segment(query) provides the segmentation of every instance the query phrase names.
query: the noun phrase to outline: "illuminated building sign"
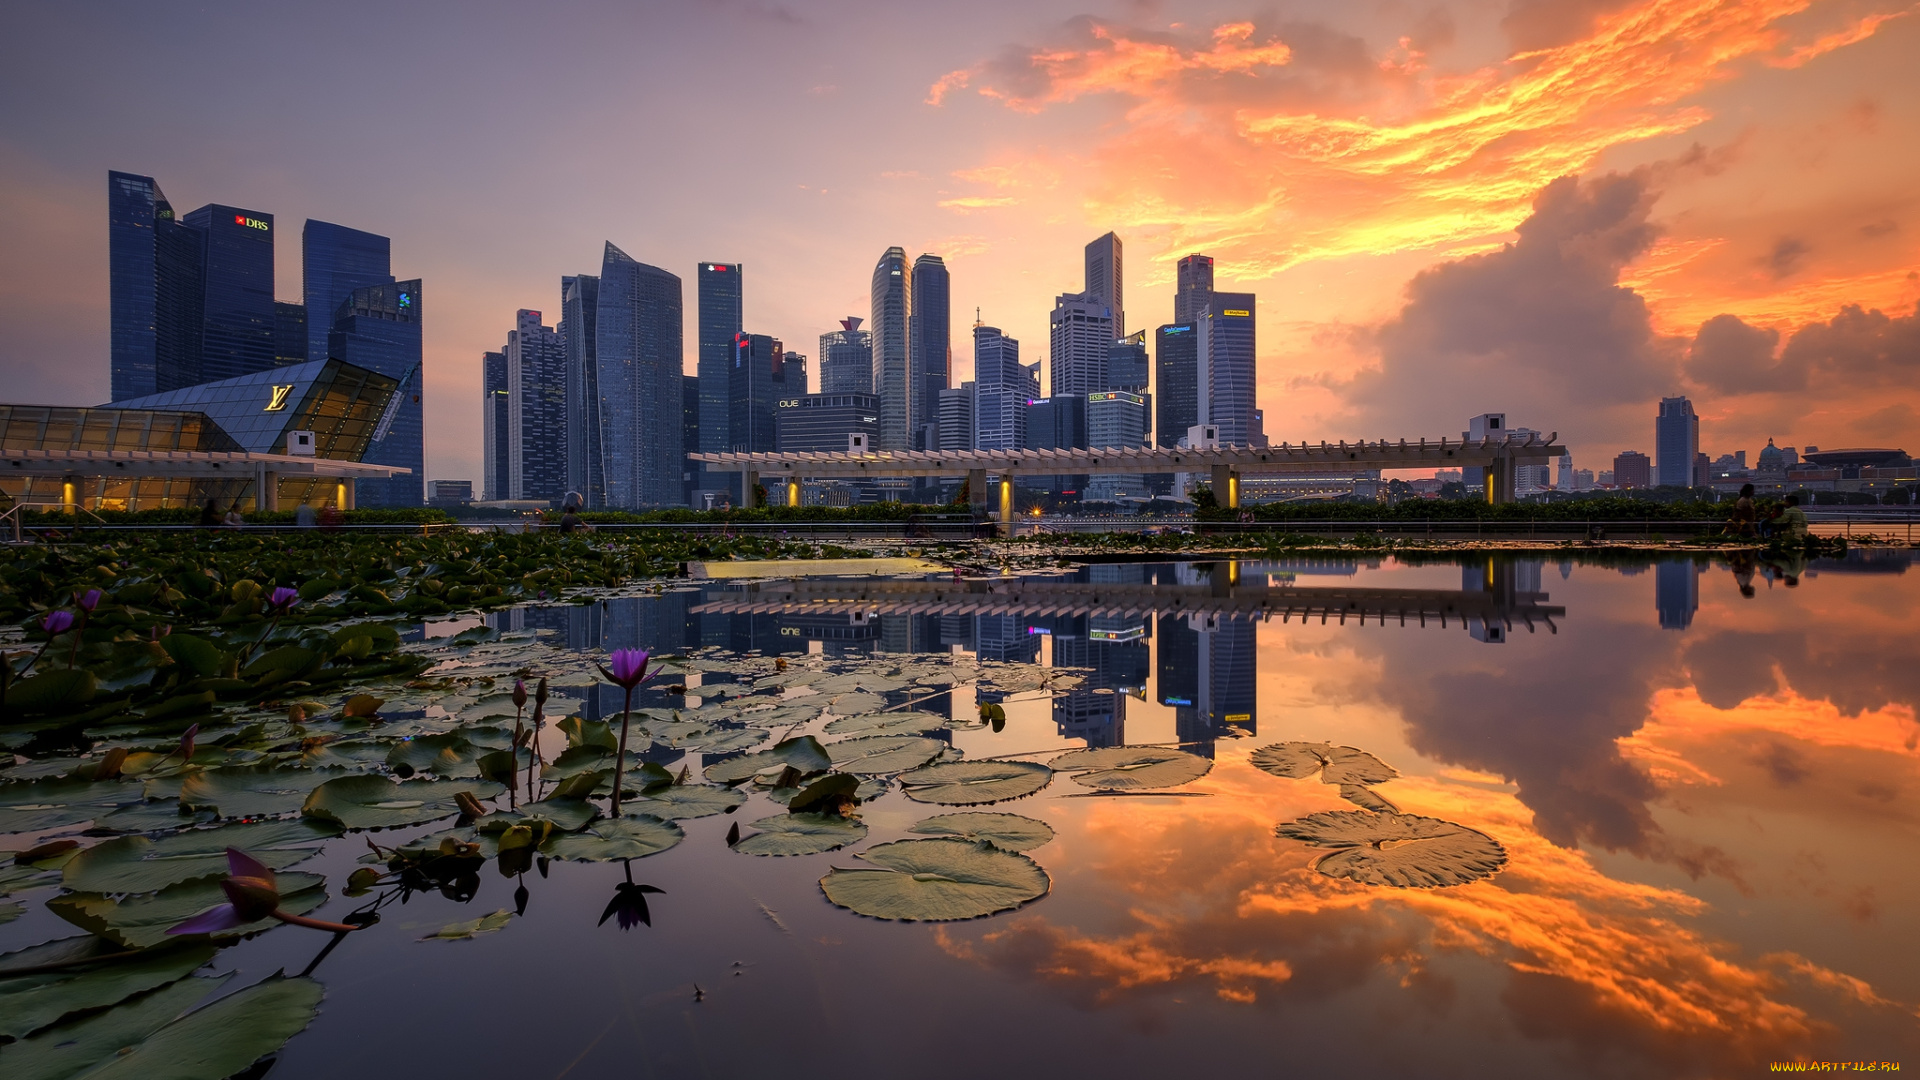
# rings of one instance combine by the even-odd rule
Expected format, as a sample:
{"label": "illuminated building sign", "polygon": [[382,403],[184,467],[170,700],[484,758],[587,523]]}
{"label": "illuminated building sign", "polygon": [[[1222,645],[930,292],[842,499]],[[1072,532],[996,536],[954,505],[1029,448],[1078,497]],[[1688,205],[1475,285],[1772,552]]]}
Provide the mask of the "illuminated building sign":
{"label": "illuminated building sign", "polygon": [[282,411],[287,407],[291,393],[296,384],[272,385],[270,399],[263,411]]}
{"label": "illuminated building sign", "polygon": [[408,308],[412,306],[412,298],[410,293],[404,292],[400,292],[398,299],[398,306],[401,308]]}
{"label": "illuminated building sign", "polygon": [[781,408],[792,408],[801,406],[802,403],[800,399],[785,399],[777,402],[777,406]]}
{"label": "illuminated building sign", "polygon": [[1249,310],[1239,309],[1226,309],[1221,313],[1226,316],[1250,317],[1251,313]]}
{"label": "illuminated building sign", "polygon": [[267,232],[270,228],[268,223],[262,220],[240,215],[235,215],[235,224]]}
{"label": "illuminated building sign", "polygon": [[1224,722],[1231,724],[1241,724],[1249,722],[1251,718],[1250,714],[1242,713],[1237,713],[1233,714],[1226,714],[1223,718]]}
{"label": "illuminated building sign", "polygon": [[1145,634],[1144,626],[1119,630],[1103,629],[1090,629],[1088,635],[1090,641],[1123,642],[1133,641],[1143,638]]}
{"label": "illuminated building sign", "polygon": [[1190,699],[1182,698],[1167,697],[1162,699],[1162,705],[1191,706],[1194,702]]}
{"label": "illuminated building sign", "polygon": [[1191,326],[1181,325],[1162,328],[1162,333],[1169,335],[1185,333],[1192,330]]}

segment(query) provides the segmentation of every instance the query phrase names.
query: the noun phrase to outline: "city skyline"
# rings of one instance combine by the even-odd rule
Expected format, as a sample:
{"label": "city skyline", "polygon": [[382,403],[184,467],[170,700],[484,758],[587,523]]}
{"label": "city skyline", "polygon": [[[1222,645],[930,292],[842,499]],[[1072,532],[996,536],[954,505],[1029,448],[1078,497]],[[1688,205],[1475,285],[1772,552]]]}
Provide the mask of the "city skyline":
{"label": "city skyline", "polygon": [[[1030,343],[1046,341],[1048,299],[1079,287],[1088,238],[1113,230],[1129,246],[1128,329],[1172,323],[1176,260],[1198,251],[1217,259],[1217,289],[1260,295],[1259,400],[1270,439],[1438,434],[1489,408],[1561,435],[1586,462],[1650,445],[1649,405],[1682,394],[1699,408],[1703,452],[1781,445],[1912,444],[1920,400],[1902,381],[1911,366],[1916,229],[1901,178],[1913,175],[1915,95],[1893,76],[1920,43],[1920,28],[1892,8],[1644,1],[1557,14],[1440,7],[1435,18],[1304,5],[1275,16],[1224,3],[1145,13],[1132,7],[992,6],[942,25],[931,47],[866,67],[830,62],[807,87],[747,79],[680,117],[635,117],[624,139],[671,146],[677,160],[636,199],[620,153],[577,138],[533,162],[497,166],[492,144],[510,119],[567,99],[560,129],[609,122],[602,107],[578,110],[578,75],[473,83],[486,58],[526,44],[500,20],[476,17],[466,51],[436,47],[431,12],[398,14],[366,55],[422,58],[311,98],[280,89],[317,74],[341,30],[312,15],[248,11],[246,38],[261,48],[204,71],[160,64],[156,43],[191,40],[235,19],[219,6],[136,37],[112,11],[25,10],[0,84],[43,106],[7,118],[3,195],[22,258],[5,272],[0,318],[21,401],[92,404],[109,400],[107,252],[98,178],[110,169],[157,177],[182,204],[265,208],[283,229],[308,218],[389,236],[436,298],[425,332],[427,478],[479,479],[480,363],[520,307],[552,308],[552,278],[581,270],[608,239],[681,277],[716,254],[756,267],[745,327],[788,342],[812,342],[848,313],[868,312],[867,269],[886,246],[941,255],[952,275],[951,303]],[[623,76],[626,96],[659,97],[723,42],[745,61],[818,38],[870,46],[927,24],[930,14],[825,3],[798,15],[780,8],[641,9],[610,16],[588,52],[640,41],[658,73]],[[716,141],[761,140],[787,167],[717,176],[691,164]],[[421,114],[390,134],[368,130],[352,106],[402,101]],[[818,134],[848,127],[905,141],[883,161]],[[275,300],[301,300],[298,250],[275,248]],[[62,71],[36,42],[86,40],[90,62]],[[1512,298],[1476,341],[1459,324],[1495,295]],[[1533,91],[1557,77],[1585,88],[1552,110]],[[1577,337],[1578,319],[1601,312],[1621,332]],[[1656,78],[1616,79],[1650,55],[1664,58]],[[1470,75],[1469,103],[1448,102],[1436,88]],[[687,122],[712,107],[731,121],[709,132]],[[972,376],[964,348],[949,371],[954,387]],[[513,230],[482,229],[482,214],[511,216]],[[1125,69],[1118,58],[1145,49],[1156,60]],[[682,370],[694,370],[695,332],[689,324]]]}

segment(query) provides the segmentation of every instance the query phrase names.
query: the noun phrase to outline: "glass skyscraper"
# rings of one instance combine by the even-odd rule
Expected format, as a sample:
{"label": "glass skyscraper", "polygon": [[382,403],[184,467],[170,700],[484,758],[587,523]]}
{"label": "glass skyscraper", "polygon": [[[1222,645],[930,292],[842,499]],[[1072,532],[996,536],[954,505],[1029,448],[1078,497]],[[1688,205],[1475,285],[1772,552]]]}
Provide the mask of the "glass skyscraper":
{"label": "glass skyscraper", "polygon": [[542,324],[542,312],[524,309],[517,312],[515,329],[509,333],[505,350],[509,397],[508,420],[508,486],[511,499],[558,501],[565,493],[566,469],[566,351],[557,331]]}
{"label": "glass skyscraper", "polygon": [[187,375],[197,371],[201,322],[201,236],[177,220],[173,208],[151,177],[110,171],[109,175],[110,331],[111,393],[114,400],[128,399],[191,385]]}
{"label": "glass skyscraper", "polygon": [[597,334],[600,278],[592,274],[562,277],[562,318],[559,328],[567,353],[567,489],[582,496],[585,506],[596,508],[606,506],[603,450],[601,442],[601,400],[598,385]]}
{"label": "glass skyscraper", "polygon": [[974,329],[975,404],[974,409],[975,428],[974,443],[977,449],[1017,450],[1027,447],[1026,407],[1028,402],[1039,397],[1037,366],[1030,368],[1020,364],[1019,342],[995,327],[976,325]]}
{"label": "glass skyscraper", "polygon": [[1699,444],[1699,420],[1689,399],[1683,396],[1661,399],[1656,420],[1654,485],[1659,486],[1692,487],[1695,483],[1694,475]]}
{"label": "glass skyscraper", "polygon": [[1106,359],[1114,340],[1112,310],[1103,299],[1084,293],[1058,295],[1050,320],[1051,341],[1049,394],[1056,398],[1067,396],[1080,397],[1106,389]]}
{"label": "glass skyscraper", "polygon": [[302,298],[309,315],[305,356],[316,359],[325,358],[331,330],[330,317],[356,290],[369,286],[390,284],[396,281],[391,272],[391,242],[388,237],[308,218],[302,228]]}
{"label": "glass skyscraper", "polygon": [[325,348],[326,355],[391,378],[399,385],[376,429],[364,460],[370,463],[399,466],[411,470],[410,475],[359,482],[356,504],[366,508],[418,506],[424,503],[423,337],[420,280],[370,285],[353,290],[334,313]]}
{"label": "glass skyscraper", "polygon": [[738,264],[700,263],[697,272],[698,336],[697,374],[701,392],[701,452],[724,452],[729,441],[727,384],[735,337],[744,329],[743,306],[743,268]]}
{"label": "glass skyscraper", "polygon": [[1209,308],[1197,325],[1200,381],[1197,395],[1201,414],[1198,423],[1219,426],[1218,439],[1222,445],[1251,445],[1258,428],[1254,418],[1256,381],[1255,294],[1214,292]]}
{"label": "glass skyscraper", "polygon": [[908,321],[911,310],[911,270],[902,248],[889,247],[876,265],[871,279],[871,333],[873,390],[880,403],[880,431],[876,450],[911,450],[911,424],[908,357]]}
{"label": "glass skyscraper", "polygon": [[276,366],[286,366],[307,361],[310,354],[309,347],[307,309],[303,304],[276,301],[276,337],[275,354]]}
{"label": "glass skyscraper", "polygon": [[940,256],[924,253],[915,260],[910,283],[911,294],[908,319],[908,357],[910,396],[909,416],[910,436],[916,449],[935,449],[939,447],[925,444],[927,429],[939,421],[939,393],[949,387],[951,348],[950,276]]}
{"label": "glass skyscraper", "polygon": [[507,366],[504,352],[488,352],[483,355],[483,446],[482,499],[499,500],[508,498],[509,485],[508,478],[509,451],[508,444],[510,396],[507,384]]}
{"label": "glass skyscraper", "polygon": [[856,315],[841,320],[841,330],[820,335],[821,394],[869,394],[873,393],[872,336],[870,332],[859,329],[862,319]]}
{"label": "glass skyscraper", "polygon": [[1123,244],[1115,233],[1110,232],[1085,246],[1085,292],[1103,303],[1111,312],[1114,338],[1122,337],[1126,334],[1123,310]]}
{"label": "glass skyscraper", "polygon": [[1155,398],[1157,442],[1160,447],[1176,447],[1190,428],[1200,423],[1199,389],[1201,381],[1199,369],[1198,332],[1193,322],[1160,326],[1156,332],[1156,389]]}
{"label": "glass skyscraper", "polygon": [[226,379],[274,368],[277,319],[274,306],[274,222],[271,214],[212,203],[185,215],[184,224],[200,233],[202,246],[200,354],[197,367],[179,386]]}
{"label": "glass skyscraper", "polygon": [[[685,496],[682,479],[686,467],[683,404],[683,304],[681,279],[664,269],[637,262],[610,242],[605,247],[598,289],[595,347],[602,466],[606,506],[629,509],[681,506]],[[739,267],[734,265],[721,272],[701,263],[703,335],[707,321],[706,303],[713,298],[718,318],[739,308]],[[733,287],[730,302],[723,291],[709,298],[707,278]],[[700,404],[702,450],[706,448],[708,402],[703,394]],[[707,345],[701,341],[702,391],[706,389]],[[722,357],[719,379],[724,390],[727,359]],[[717,422],[726,422],[723,410]]]}
{"label": "glass skyscraper", "polygon": [[1204,314],[1211,302],[1214,285],[1214,260],[1206,255],[1192,254],[1178,260],[1174,324],[1184,324],[1196,322]]}
{"label": "glass skyscraper", "polygon": [[783,344],[768,335],[743,333],[735,336],[727,383],[729,410],[729,441],[726,449],[733,452],[773,452],[778,449],[776,413],[780,399],[802,396],[805,392],[804,380],[797,387],[789,384]]}

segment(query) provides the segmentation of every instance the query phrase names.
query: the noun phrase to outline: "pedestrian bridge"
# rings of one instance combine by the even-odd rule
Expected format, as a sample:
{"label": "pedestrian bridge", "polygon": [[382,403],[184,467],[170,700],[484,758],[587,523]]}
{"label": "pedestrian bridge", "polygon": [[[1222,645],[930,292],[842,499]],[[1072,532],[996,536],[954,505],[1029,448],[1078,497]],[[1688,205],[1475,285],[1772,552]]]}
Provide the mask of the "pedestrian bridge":
{"label": "pedestrian bridge", "polygon": [[1489,502],[1512,501],[1515,465],[1545,463],[1566,453],[1555,432],[1544,437],[1534,433],[1476,440],[1417,440],[1224,446],[1203,448],[1121,447],[1010,450],[751,453],[697,453],[688,456],[711,472],[740,472],[745,492],[773,479],[788,485],[788,502],[797,504],[799,482],[804,479],[860,479],[967,476],[974,505],[988,505],[988,476],[998,476],[1001,520],[1011,519],[1012,477],[1069,474],[1116,474],[1205,473],[1221,506],[1239,506],[1240,475],[1323,475],[1336,471],[1477,467],[1487,469]]}

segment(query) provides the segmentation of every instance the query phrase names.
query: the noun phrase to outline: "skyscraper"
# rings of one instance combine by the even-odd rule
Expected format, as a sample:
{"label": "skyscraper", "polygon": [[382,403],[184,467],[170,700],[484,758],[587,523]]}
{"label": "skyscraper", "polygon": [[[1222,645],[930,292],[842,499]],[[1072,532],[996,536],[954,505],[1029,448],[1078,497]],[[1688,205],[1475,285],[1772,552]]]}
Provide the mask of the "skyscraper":
{"label": "skyscraper", "polygon": [[784,379],[788,396],[802,395],[808,393],[809,382],[808,373],[808,358],[803,354],[792,351],[786,351],[783,358]]}
{"label": "skyscraper", "polygon": [[1180,259],[1177,265],[1177,288],[1173,324],[1190,324],[1196,322],[1210,306],[1214,288],[1214,263],[1210,256],[1191,254]]}
{"label": "skyscraper", "polygon": [[822,334],[820,338],[820,394],[871,394],[873,390],[872,338],[871,332],[859,329],[862,319],[856,315],[841,320],[841,330]]}
{"label": "skyscraper", "polygon": [[558,328],[567,351],[567,490],[579,493],[588,507],[605,507],[606,498],[597,351],[598,339],[599,277],[593,274],[562,277],[562,320]]}
{"label": "skyscraper", "polygon": [[1156,332],[1156,393],[1155,397],[1157,442],[1160,447],[1176,447],[1191,427],[1200,424],[1199,388],[1202,380],[1199,368],[1199,335],[1194,323],[1180,323],[1160,326]]}
{"label": "skyscraper", "polygon": [[309,356],[309,345],[307,307],[303,304],[276,301],[275,366],[285,366],[305,362]]}
{"label": "skyscraper", "polygon": [[1659,624],[1662,629],[1684,630],[1689,627],[1699,606],[1698,566],[1690,559],[1669,559],[1655,563],[1655,598]]}
{"label": "skyscraper", "polygon": [[880,408],[880,435],[876,450],[911,450],[911,414],[908,357],[908,322],[911,309],[911,271],[902,248],[890,246],[877,263],[872,276],[870,314],[873,384]]}
{"label": "skyscraper", "polygon": [[200,353],[197,368],[181,386],[226,379],[267,370],[275,366],[274,251],[274,222],[271,214],[211,203],[187,214],[182,223],[201,234],[202,252]]}
{"label": "skyscraper", "polygon": [[[170,377],[198,358],[199,239],[176,220],[172,207],[152,177],[109,171],[110,338],[112,399],[126,400],[186,386]],[[159,374],[164,370],[170,374],[165,386]]]}
{"label": "skyscraper", "polygon": [[1689,399],[1680,396],[1661,399],[1656,420],[1656,460],[1654,482],[1656,486],[1692,487],[1699,444],[1699,420]]}
{"label": "skyscraper", "polygon": [[392,378],[399,384],[375,430],[363,460],[369,463],[399,466],[411,470],[408,475],[359,482],[355,503],[368,508],[420,506],[424,500],[424,426],[422,365],[423,351],[421,283],[418,279],[357,287],[335,309],[326,341],[325,355]]}
{"label": "skyscraper", "polygon": [[1201,414],[1199,423],[1219,426],[1219,441],[1224,445],[1251,445],[1258,430],[1254,415],[1256,382],[1255,294],[1215,292],[1197,327],[1201,382],[1197,393]]}
{"label": "skyscraper", "polygon": [[976,324],[974,328],[975,407],[975,446],[979,449],[1021,449],[1027,446],[1026,403],[1039,397],[1037,369],[1021,366],[1018,341],[1003,334],[999,328]]}
{"label": "skyscraper", "polygon": [[[685,497],[683,475],[687,468],[683,408],[683,308],[681,279],[664,269],[637,262],[610,242],[605,245],[597,299],[595,359],[605,505],[623,508],[652,508],[680,505]],[[704,305],[713,298],[716,318],[727,318],[724,285],[732,284],[732,317],[738,318],[738,266],[709,270],[714,264],[701,264],[703,290],[713,278],[714,297],[703,296],[702,325],[708,321]],[[707,344],[701,341],[700,450],[708,449],[709,413]],[[724,406],[728,358],[722,356],[716,376]],[[724,407],[711,427],[724,438],[726,417]]]}
{"label": "skyscraper", "polygon": [[510,458],[508,438],[511,396],[508,388],[505,352],[488,352],[483,355],[483,445],[482,500],[501,500],[509,497],[508,471]]}
{"label": "skyscraper", "polygon": [[1111,310],[1103,299],[1084,293],[1058,295],[1050,319],[1051,343],[1049,395],[1053,397],[1081,397],[1105,388],[1107,353],[1115,339]]}
{"label": "skyscraper", "polygon": [[960,451],[974,449],[974,403],[976,383],[969,381],[956,388],[943,388],[938,394],[938,414],[935,443],[927,448],[943,451]]}
{"label": "skyscraper", "polygon": [[1126,332],[1123,308],[1123,274],[1122,243],[1115,233],[1109,232],[1087,245],[1085,251],[1085,293],[1110,309],[1114,338],[1124,337]]}
{"label": "skyscraper", "polygon": [[[726,376],[729,408],[729,442],[725,449],[732,452],[772,452],[778,449],[776,415],[779,399],[804,394],[804,387],[790,388],[786,378],[785,351],[780,341],[769,336],[742,332],[734,337],[732,361]],[[752,494],[742,492],[743,500]]]}
{"label": "skyscraper", "polygon": [[910,399],[909,413],[910,435],[917,448],[934,449],[931,445],[923,446],[925,429],[937,422],[940,392],[948,388],[951,355],[950,276],[940,256],[923,253],[915,260],[912,271],[908,323],[908,352]]}
{"label": "skyscraper", "polygon": [[542,324],[542,312],[522,309],[516,314],[516,328],[509,333],[505,350],[509,396],[508,419],[508,498],[532,500],[558,500],[565,494],[566,468],[566,351],[557,331]]}
{"label": "skyscraper", "polygon": [[1145,330],[1125,336],[1114,342],[1108,347],[1102,390],[1145,394],[1149,385],[1149,361],[1145,340]]}
{"label": "skyscraper", "polygon": [[696,283],[698,314],[697,371],[701,396],[701,426],[700,449],[704,452],[724,451],[729,443],[726,390],[734,339],[743,329],[743,268],[740,264],[702,263],[697,266]]}
{"label": "skyscraper", "polygon": [[302,228],[302,300],[309,314],[307,329],[306,357],[325,360],[331,326],[330,317],[355,290],[368,286],[394,283],[391,267],[391,242],[388,237],[308,218]]}
{"label": "skyscraper", "polygon": [[[1138,447],[1148,445],[1149,404],[1143,395],[1117,390],[1090,393],[1087,397],[1087,446],[1092,447]],[[1145,478],[1142,474],[1097,474],[1089,476],[1084,498],[1090,501],[1112,501],[1149,498]]]}

